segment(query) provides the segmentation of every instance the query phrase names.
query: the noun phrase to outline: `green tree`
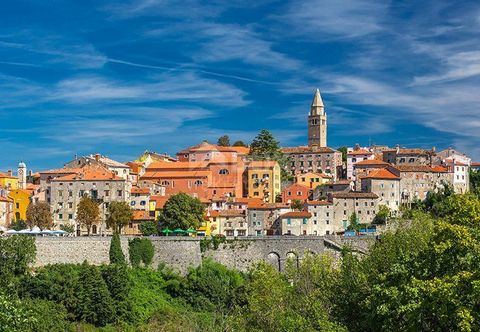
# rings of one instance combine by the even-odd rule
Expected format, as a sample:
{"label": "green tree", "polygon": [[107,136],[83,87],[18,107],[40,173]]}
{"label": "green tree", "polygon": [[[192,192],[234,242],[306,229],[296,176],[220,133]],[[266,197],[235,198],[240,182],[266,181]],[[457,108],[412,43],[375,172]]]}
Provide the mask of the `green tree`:
{"label": "green tree", "polygon": [[298,211],[302,211],[304,208],[304,204],[301,200],[295,199],[291,201],[291,208],[294,210]]}
{"label": "green tree", "polygon": [[375,216],[373,223],[378,224],[385,224],[390,216],[391,215],[391,211],[388,206],[384,205],[380,205],[379,208],[379,210]]}
{"label": "green tree", "polygon": [[146,236],[154,235],[158,234],[158,230],[157,226],[158,226],[156,222],[152,221],[144,221],[139,225],[139,229],[145,237]]}
{"label": "green tree", "polygon": [[470,170],[469,176],[470,186],[470,191],[478,197],[480,197],[480,171],[476,170]]}
{"label": "green tree", "polygon": [[36,319],[29,310],[22,305],[21,301],[14,299],[9,296],[4,294],[0,294],[0,332],[23,331],[28,331],[32,330],[33,325],[36,323]]}
{"label": "green tree", "polygon": [[18,231],[22,230],[27,228],[28,225],[27,224],[24,220],[21,219],[13,221],[10,225],[10,229],[12,229]]}
{"label": "green tree", "polygon": [[218,138],[218,140],[217,145],[226,147],[230,146],[230,139],[228,135],[224,135]]}
{"label": "green tree", "polygon": [[271,159],[275,160],[274,158],[278,155],[280,151],[280,147],[279,143],[268,130],[262,129],[259,134],[255,137],[250,146],[251,150],[250,153],[251,155],[261,159]]}
{"label": "green tree", "polygon": [[125,258],[125,257],[122,250],[121,245],[120,237],[118,233],[114,233],[110,243],[110,248],[109,252],[110,264],[122,264],[122,265],[126,263]]}
{"label": "green tree", "polygon": [[73,234],[75,231],[75,229],[73,225],[66,224],[62,224],[59,226],[60,230],[62,230],[70,234]]}
{"label": "green tree", "polygon": [[339,147],[337,150],[342,153],[342,162],[344,163],[348,162],[347,161],[348,148],[346,146],[341,146],[343,147]]}
{"label": "green tree", "polygon": [[132,221],[133,217],[133,213],[128,203],[123,201],[114,201],[109,204],[108,211],[108,217],[106,221],[107,227],[112,228],[115,233],[121,233],[122,228],[127,225]]}
{"label": "green tree", "polygon": [[132,283],[128,271],[126,264],[116,264],[112,265],[106,265],[101,267],[102,277],[106,284],[114,304],[114,309],[115,313],[114,318],[117,323],[130,321],[133,319],[132,314],[132,304],[130,300],[130,295],[132,287]]}
{"label": "green tree", "polygon": [[165,204],[160,214],[158,219],[161,227],[173,229],[179,228],[183,229],[194,228],[194,229],[198,228],[203,221],[204,207],[198,198],[194,198],[185,193],[180,193],[170,197]]}
{"label": "green tree", "polygon": [[287,171],[289,160],[289,158],[281,152],[279,143],[268,130],[262,129],[259,134],[255,137],[250,146],[250,151],[249,155],[251,159],[256,160],[274,160],[278,162],[280,166],[281,170],[281,174],[282,180],[286,181],[292,179],[292,177]]}
{"label": "green tree", "polygon": [[115,320],[115,311],[114,304],[106,284],[102,276],[98,267],[89,265],[84,262],[78,278],[82,281],[79,285],[78,294],[77,315],[80,320],[98,326],[103,326]]}
{"label": "green tree", "polygon": [[356,213],[354,212],[353,212],[349,219],[349,224],[347,228],[347,230],[359,231],[361,227],[360,223],[358,221],[358,217]]}
{"label": "green tree", "polygon": [[155,249],[152,243],[149,239],[145,238],[135,238],[129,241],[129,254],[130,262],[133,267],[139,267],[143,261],[144,266],[148,267],[152,263]]}
{"label": "green tree", "polygon": [[87,235],[90,235],[92,225],[98,224],[100,220],[100,212],[98,204],[92,199],[87,196],[83,196],[80,201],[77,208],[77,222],[82,226],[86,227],[87,231]]}
{"label": "green tree", "polygon": [[39,202],[33,203],[28,205],[27,212],[27,219],[26,224],[31,228],[35,226],[39,227],[41,229],[50,228],[53,223],[53,219],[52,214],[50,210],[50,206],[45,202]]}
{"label": "green tree", "polygon": [[232,146],[248,147],[247,144],[245,144],[242,140],[238,140],[234,142]]}
{"label": "green tree", "polygon": [[29,265],[33,263],[35,259],[36,253],[35,238],[31,237],[15,236],[4,238],[0,238],[0,288],[4,288],[13,284],[16,278],[25,275],[29,269]]}

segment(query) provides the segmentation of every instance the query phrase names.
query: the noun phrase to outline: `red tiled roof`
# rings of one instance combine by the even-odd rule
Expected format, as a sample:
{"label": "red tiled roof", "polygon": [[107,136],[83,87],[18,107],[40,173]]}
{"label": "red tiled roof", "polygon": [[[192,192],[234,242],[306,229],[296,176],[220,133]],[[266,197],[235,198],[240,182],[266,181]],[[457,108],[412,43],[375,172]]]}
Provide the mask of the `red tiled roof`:
{"label": "red tiled roof", "polygon": [[0,196],[0,202],[12,203],[13,201],[12,199],[8,197]]}
{"label": "red tiled roof", "polygon": [[184,162],[154,162],[149,165],[146,169],[146,171],[163,170],[176,169],[174,170],[182,169],[189,170],[200,169],[204,169],[208,166],[208,162],[194,162],[186,161]]}
{"label": "red tiled roof", "polygon": [[333,204],[332,202],[325,200],[307,200],[307,205],[329,205]]}
{"label": "red tiled roof", "polygon": [[156,205],[155,206],[156,210],[161,209],[162,209],[169,197],[167,196],[162,196],[154,195],[150,197],[150,202],[155,202]]}
{"label": "red tiled roof", "polygon": [[134,210],[133,213],[133,220],[137,221],[138,220],[153,220],[154,218],[155,217],[151,217],[148,211],[140,210]]}
{"label": "red tiled roof", "polygon": [[231,209],[232,210],[213,210],[208,212],[209,216],[212,217],[241,217],[245,216],[245,215],[244,211]]}
{"label": "red tiled roof", "polygon": [[334,198],[369,198],[374,199],[378,198],[378,195],[374,194],[375,193],[359,192],[335,192],[330,195]]}
{"label": "red tiled roof", "polygon": [[480,167],[480,162],[473,162],[472,161],[471,166],[476,167]]}
{"label": "red tiled roof", "polygon": [[133,194],[148,194],[150,193],[150,189],[148,188],[142,188],[136,187],[132,187],[131,192]]}
{"label": "red tiled roof", "polygon": [[365,175],[364,179],[369,179],[367,178],[374,179],[380,179],[395,180],[399,180],[400,178],[389,170],[387,169],[380,169],[373,171],[366,176]]}
{"label": "red tiled roof", "polygon": [[288,218],[309,218],[311,217],[311,213],[307,211],[291,211],[293,212],[288,212],[284,214],[280,217],[281,219]]}
{"label": "red tiled roof", "polygon": [[109,171],[102,168],[89,168],[88,167],[80,169],[80,172],[67,174],[56,178],[51,181],[124,181],[124,179],[115,175],[115,174]]}
{"label": "red tiled roof", "polygon": [[210,173],[212,172],[208,171],[161,171],[159,172],[146,172],[142,177],[141,175],[141,180],[148,179],[159,179],[180,178],[207,178]]}
{"label": "red tiled roof", "polygon": [[9,174],[5,173],[0,172],[0,178],[5,178],[16,179],[16,177],[12,175],[7,175]]}

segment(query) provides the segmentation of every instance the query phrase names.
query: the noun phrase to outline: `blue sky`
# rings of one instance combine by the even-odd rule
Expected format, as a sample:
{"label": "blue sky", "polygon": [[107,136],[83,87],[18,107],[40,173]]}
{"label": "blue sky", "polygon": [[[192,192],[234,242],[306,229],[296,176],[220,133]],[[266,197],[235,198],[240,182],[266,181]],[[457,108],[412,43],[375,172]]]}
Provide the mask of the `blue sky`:
{"label": "blue sky", "polygon": [[306,144],[306,119],[314,88],[320,88],[329,118],[329,145],[333,147],[367,143],[444,148],[452,145],[480,160],[480,1],[355,1],[351,0],[253,1],[136,0],[130,1],[0,1],[0,169],[14,168],[21,159],[34,170],[60,166],[74,156],[99,152],[121,161],[131,160],[146,149],[174,154],[178,150],[206,139],[214,142],[220,135],[229,134],[232,140],[250,141],[261,128],[269,128],[284,146]]}

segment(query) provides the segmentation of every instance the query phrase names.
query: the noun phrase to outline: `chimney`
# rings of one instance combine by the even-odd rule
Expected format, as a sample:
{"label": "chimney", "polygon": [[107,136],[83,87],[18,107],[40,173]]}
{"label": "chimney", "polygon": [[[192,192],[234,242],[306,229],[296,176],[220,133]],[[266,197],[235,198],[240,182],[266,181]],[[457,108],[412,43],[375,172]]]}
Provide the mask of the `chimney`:
{"label": "chimney", "polygon": [[99,161],[100,157],[101,157],[101,155],[97,153],[98,154],[94,154],[96,155],[94,156],[96,161]]}
{"label": "chimney", "polygon": [[12,170],[8,170],[7,174],[9,175],[7,176],[12,176],[13,175]]}

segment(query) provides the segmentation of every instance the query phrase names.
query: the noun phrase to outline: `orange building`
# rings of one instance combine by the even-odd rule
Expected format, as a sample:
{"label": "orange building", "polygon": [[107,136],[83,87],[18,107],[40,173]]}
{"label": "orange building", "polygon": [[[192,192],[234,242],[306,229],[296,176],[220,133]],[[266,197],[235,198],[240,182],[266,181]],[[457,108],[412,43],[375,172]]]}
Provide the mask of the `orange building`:
{"label": "orange building", "polygon": [[179,162],[155,162],[146,166],[145,172],[140,179],[154,181],[159,183],[165,187],[165,195],[168,197],[177,193],[184,192],[198,198],[203,201],[207,201],[214,198],[229,197],[242,197],[242,178],[245,168],[245,164],[243,158],[247,153],[248,148],[240,147],[222,147],[204,142],[202,144],[183,150],[177,154]]}
{"label": "orange building", "polygon": [[285,203],[289,204],[294,200],[299,200],[303,202],[308,199],[309,199],[312,194],[312,189],[304,185],[297,183],[295,183],[291,185],[282,190],[282,202]]}

